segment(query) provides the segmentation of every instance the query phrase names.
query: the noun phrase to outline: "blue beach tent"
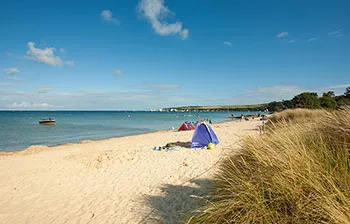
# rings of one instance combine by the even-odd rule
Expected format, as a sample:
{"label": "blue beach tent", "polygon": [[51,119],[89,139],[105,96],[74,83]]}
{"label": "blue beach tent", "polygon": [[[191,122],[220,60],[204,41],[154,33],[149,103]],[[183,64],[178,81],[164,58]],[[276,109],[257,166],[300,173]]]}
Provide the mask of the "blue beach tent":
{"label": "blue beach tent", "polygon": [[219,141],[216,135],[213,130],[210,126],[205,124],[202,124],[198,126],[195,131],[192,138],[191,148],[200,148],[208,146],[209,143],[218,144],[219,142]]}

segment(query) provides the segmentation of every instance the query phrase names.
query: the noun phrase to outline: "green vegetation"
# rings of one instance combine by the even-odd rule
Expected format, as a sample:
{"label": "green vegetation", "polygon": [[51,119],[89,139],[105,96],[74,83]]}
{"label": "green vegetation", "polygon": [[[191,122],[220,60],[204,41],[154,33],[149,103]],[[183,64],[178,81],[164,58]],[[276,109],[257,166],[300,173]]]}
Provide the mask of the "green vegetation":
{"label": "green vegetation", "polygon": [[171,110],[182,111],[225,111],[229,110],[234,111],[234,110],[245,111],[262,111],[267,109],[271,112],[297,108],[318,109],[322,108],[327,109],[333,109],[350,106],[350,87],[347,87],[344,94],[339,96],[335,96],[334,92],[330,91],[323,93],[323,97],[318,97],[317,93],[313,92],[304,92],[297,95],[291,100],[275,101],[266,104],[244,105],[237,105],[215,106],[186,106],[180,107],[164,108],[164,110],[171,111]]}
{"label": "green vegetation", "polygon": [[[267,134],[260,136],[248,137],[243,144],[240,154],[231,156],[222,162],[211,189],[211,195],[205,198],[206,205],[195,212],[188,222],[196,224],[203,223],[350,223],[350,110],[336,110],[332,111],[318,110],[294,109],[278,113],[271,118],[271,123],[267,125]],[[308,100],[304,103],[312,108],[319,104],[309,103],[316,99],[314,95],[302,94]],[[304,101],[299,99],[299,103]]]}
{"label": "green vegetation", "polygon": [[334,91],[328,91],[327,93],[323,93],[323,97],[318,97],[317,93],[311,92],[305,92],[295,96],[292,100],[283,101],[277,102],[275,101],[267,104],[266,107],[269,111],[278,111],[286,109],[301,108],[314,109],[318,109],[322,108],[327,109],[334,109],[347,106],[350,106],[350,87],[348,87],[343,95],[335,96]]}
{"label": "green vegetation", "polygon": [[317,93],[304,92],[296,96],[292,99],[293,106],[296,108],[300,108],[315,109],[320,108],[320,101],[318,98]]}
{"label": "green vegetation", "polygon": [[336,97],[336,101],[338,105],[343,106],[349,106],[350,104],[350,87],[347,87],[346,89],[346,93],[345,91],[344,95],[338,96]]}
{"label": "green vegetation", "polygon": [[337,104],[334,92],[332,91],[330,91],[326,93],[323,93],[323,97],[321,98],[320,99],[320,106],[324,108],[328,108],[335,109],[337,106]]}

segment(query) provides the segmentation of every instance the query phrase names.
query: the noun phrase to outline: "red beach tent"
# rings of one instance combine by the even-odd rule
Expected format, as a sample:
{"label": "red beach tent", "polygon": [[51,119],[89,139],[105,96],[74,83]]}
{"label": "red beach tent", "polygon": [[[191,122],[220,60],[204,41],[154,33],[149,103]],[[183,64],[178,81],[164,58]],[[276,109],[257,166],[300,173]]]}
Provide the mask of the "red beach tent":
{"label": "red beach tent", "polygon": [[178,131],[194,130],[201,124],[198,122],[193,122],[187,121],[185,122],[179,127]]}

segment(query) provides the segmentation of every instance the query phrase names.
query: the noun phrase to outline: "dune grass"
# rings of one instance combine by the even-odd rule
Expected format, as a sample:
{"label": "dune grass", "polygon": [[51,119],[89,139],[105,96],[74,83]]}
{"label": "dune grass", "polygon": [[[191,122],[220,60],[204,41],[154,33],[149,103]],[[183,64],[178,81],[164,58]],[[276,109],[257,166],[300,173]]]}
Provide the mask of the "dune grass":
{"label": "dune grass", "polygon": [[321,110],[312,110],[299,108],[297,109],[291,109],[283,111],[279,113],[277,113],[270,117],[269,120],[273,123],[280,123],[285,121],[290,122],[306,122],[312,121],[310,122],[315,122],[319,119],[322,119],[325,115],[325,111]]}
{"label": "dune grass", "polygon": [[187,223],[204,223],[350,223],[350,110],[329,112],[320,110],[290,110],[277,114],[270,119],[274,122],[267,126],[267,134],[257,137],[248,137],[242,147],[241,153],[226,159],[221,165],[211,188],[211,195],[206,199],[206,205],[195,212]]}

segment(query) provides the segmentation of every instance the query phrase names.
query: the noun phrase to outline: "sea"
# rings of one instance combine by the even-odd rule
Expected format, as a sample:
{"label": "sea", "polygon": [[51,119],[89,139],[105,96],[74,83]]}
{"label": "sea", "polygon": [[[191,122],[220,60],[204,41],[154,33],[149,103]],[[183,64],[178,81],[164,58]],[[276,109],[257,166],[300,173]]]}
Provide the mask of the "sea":
{"label": "sea", "polygon": [[[163,130],[169,130],[176,129],[185,121],[197,121],[205,119],[209,119],[214,123],[232,120],[226,117],[230,114],[237,116],[244,114],[250,114],[252,113],[239,111],[231,112],[201,112],[157,112],[135,111],[0,111],[0,151],[13,151],[25,149],[32,145],[39,145],[52,146],[67,143],[79,142],[85,140],[94,140],[152,132]],[[50,118],[56,120],[55,125],[40,125],[39,120]]]}

